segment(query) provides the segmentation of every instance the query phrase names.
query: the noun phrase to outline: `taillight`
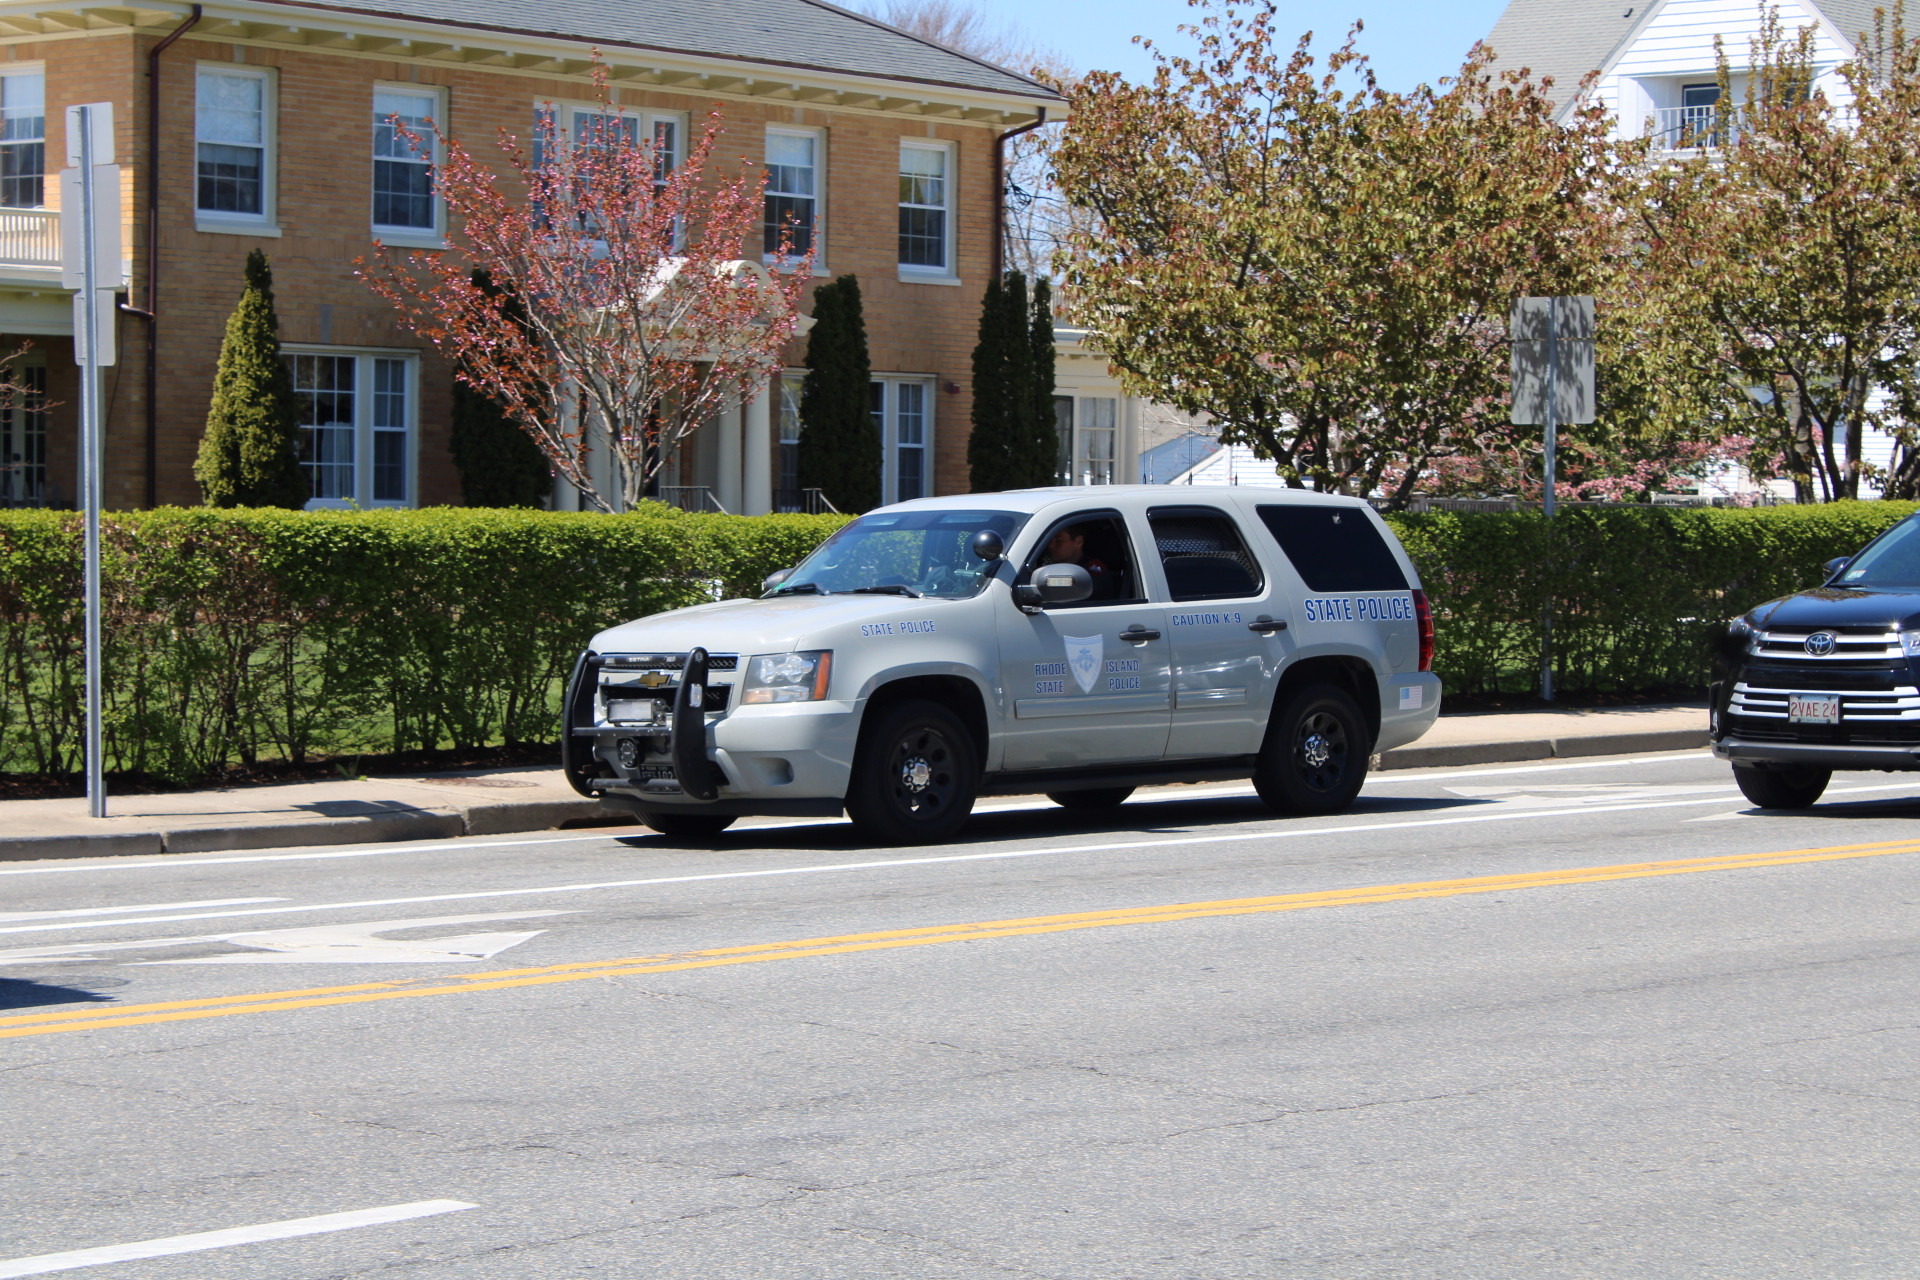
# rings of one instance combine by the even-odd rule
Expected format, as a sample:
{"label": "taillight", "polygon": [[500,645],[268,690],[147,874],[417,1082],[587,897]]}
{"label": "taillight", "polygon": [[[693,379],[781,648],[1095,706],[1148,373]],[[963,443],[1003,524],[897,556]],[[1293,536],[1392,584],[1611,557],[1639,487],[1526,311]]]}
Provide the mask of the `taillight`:
{"label": "taillight", "polygon": [[1413,590],[1412,595],[1418,628],[1419,648],[1418,671],[1431,672],[1435,643],[1435,633],[1431,608],[1423,591]]}

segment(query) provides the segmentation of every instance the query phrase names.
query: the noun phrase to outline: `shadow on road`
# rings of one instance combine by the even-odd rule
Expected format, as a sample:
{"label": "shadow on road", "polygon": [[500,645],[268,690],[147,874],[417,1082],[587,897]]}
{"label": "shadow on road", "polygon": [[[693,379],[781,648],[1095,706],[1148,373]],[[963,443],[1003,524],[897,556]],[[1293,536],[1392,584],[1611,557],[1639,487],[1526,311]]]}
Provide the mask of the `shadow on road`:
{"label": "shadow on road", "polygon": [[[79,986],[70,986],[30,979],[0,978],[0,1010],[20,1009],[78,1003],[113,1003],[114,997],[103,995]],[[117,979],[99,980],[76,979],[91,985],[122,985],[123,981]]]}

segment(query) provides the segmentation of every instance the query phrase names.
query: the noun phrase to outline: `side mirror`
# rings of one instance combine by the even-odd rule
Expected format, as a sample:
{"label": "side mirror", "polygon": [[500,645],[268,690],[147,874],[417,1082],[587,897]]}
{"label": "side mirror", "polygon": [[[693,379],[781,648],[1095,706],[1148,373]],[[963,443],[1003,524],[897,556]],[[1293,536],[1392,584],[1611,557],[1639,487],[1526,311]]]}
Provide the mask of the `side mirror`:
{"label": "side mirror", "polygon": [[1083,601],[1092,595],[1093,585],[1089,572],[1082,566],[1071,564],[1055,564],[1042,566],[1034,570],[1030,582],[1014,587],[1014,601],[1023,608],[1039,608]]}
{"label": "side mirror", "polygon": [[794,569],[790,567],[776,572],[766,577],[763,582],[763,593],[769,593],[783,583],[793,573]]}
{"label": "side mirror", "polygon": [[1853,557],[1838,557],[1824,563],[1825,581],[1831,581],[1839,576],[1851,563]]}
{"label": "side mirror", "polygon": [[1004,546],[1001,536],[991,529],[983,529],[976,533],[971,540],[971,550],[978,559],[989,562],[1000,560],[1004,554]]}

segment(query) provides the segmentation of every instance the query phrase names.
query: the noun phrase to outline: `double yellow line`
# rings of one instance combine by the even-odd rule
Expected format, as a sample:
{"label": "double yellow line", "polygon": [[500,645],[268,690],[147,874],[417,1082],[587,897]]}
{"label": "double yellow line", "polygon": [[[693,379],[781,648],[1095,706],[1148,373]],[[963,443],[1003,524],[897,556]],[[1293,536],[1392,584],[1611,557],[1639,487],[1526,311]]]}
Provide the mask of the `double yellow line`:
{"label": "double yellow line", "polygon": [[0,1017],[0,1039],[421,997],[465,994],[646,973],[659,973],[1099,928],[1379,903],[1884,856],[1920,852],[1920,839],[1878,843],[1364,887],[1349,889],[1053,915],[855,934],[441,977]]}

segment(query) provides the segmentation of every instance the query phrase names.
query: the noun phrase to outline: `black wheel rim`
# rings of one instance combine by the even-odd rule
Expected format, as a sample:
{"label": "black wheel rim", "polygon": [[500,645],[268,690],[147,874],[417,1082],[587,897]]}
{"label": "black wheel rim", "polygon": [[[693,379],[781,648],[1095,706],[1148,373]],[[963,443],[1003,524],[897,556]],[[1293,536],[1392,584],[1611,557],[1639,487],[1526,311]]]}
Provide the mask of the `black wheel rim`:
{"label": "black wheel rim", "polygon": [[1344,779],[1349,767],[1350,746],[1345,727],[1331,711],[1315,711],[1303,717],[1296,735],[1293,753],[1293,763],[1298,777],[1305,786],[1318,793],[1330,793],[1336,790]]}
{"label": "black wheel rim", "polygon": [[944,734],[932,725],[914,725],[900,735],[889,755],[886,777],[890,798],[896,811],[911,822],[928,822],[942,817],[952,808],[959,782],[955,752]]}

